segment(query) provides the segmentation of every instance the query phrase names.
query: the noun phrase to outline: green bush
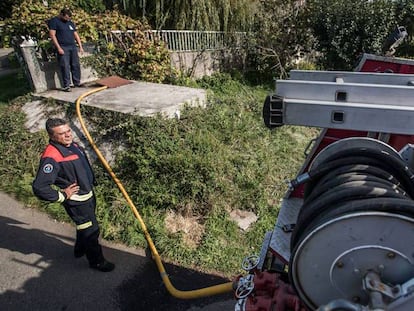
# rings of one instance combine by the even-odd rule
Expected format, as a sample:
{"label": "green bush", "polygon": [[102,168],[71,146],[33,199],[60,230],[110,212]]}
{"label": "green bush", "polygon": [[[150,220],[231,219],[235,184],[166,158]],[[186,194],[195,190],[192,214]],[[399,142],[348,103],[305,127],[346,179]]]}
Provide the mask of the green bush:
{"label": "green bush", "polygon": [[383,45],[390,34],[395,30],[396,26],[405,26],[409,34],[408,40],[403,43],[397,51],[396,56],[414,57],[414,44],[413,40],[414,28],[414,3],[410,0],[398,0],[394,1],[382,0],[369,1],[365,0],[352,1],[328,0],[288,1],[271,0],[259,2],[259,9],[255,19],[255,26],[253,31],[250,35],[249,48],[249,68],[253,68],[252,78],[269,80],[273,77],[287,77],[288,71],[294,68],[323,68],[327,70],[352,70],[355,66],[359,56],[363,53],[382,54]]}
{"label": "green bush", "polygon": [[83,41],[94,42],[111,30],[117,30],[136,29],[143,30],[149,28],[139,21],[120,14],[117,10],[102,12],[104,13],[90,14],[77,5],[75,1],[52,2],[49,6],[45,6],[41,0],[23,0],[21,5],[17,5],[13,6],[11,18],[4,20],[8,26],[5,30],[5,36],[4,40],[9,40],[14,37],[26,36],[30,36],[36,39],[37,41],[48,40],[49,38],[48,34],[47,21],[55,16],[59,15],[60,10],[64,7],[69,7],[73,14],[72,19],[77,26],[78,33]]}
{"label": "green bush", "polygon": [[318,40],[318,45],[317,50],[321,53],[323,66],[327,69],[346,70],[351,70],[355,67],[355,63],[361,53],[381,54],[383,44],[390,33],[399,25],[403,25],[412,28],[412,22],[408,18],[408,12],[412,12],[413,5],[411,4],[411,11],[402,3],[407,1],[396,1],[380,0],[372,1],[360,0],[349,2],[346,1],[316,0],[307,1],[310,23],[315,36]]}
{"label": "green bush", "polygon": [[0,120],[0,139],[2,142],[0,145],[0,151],[2,155],[1,159],[0,174],[0,182],[2,189],[8,192],[14,192],[19,199],[25,199],[33,196],[30,184],[36,171],[38,166],[40,146],[45,142],[44,136],[37,134],[31,134],[27,132],[24,125],[25,119],[25,115],[21,110],[19,105],[8,106],[3,104],[0,108],[1,117]]}
{"label": "green bush", "polygon": [[314,61],[314,57],[313,52],[315,44],[315,40],[309,26],[305,15],[306,7],[299,5],[299,1],[293,0],[269,0],[267,1],[260,1],[253,31],[250,34],[249,49],[249,57],[250,65],[261,77],[262,81],[268,81],[274,77],[287,77],[288,71],[295,67],[295,63],[299,57],[305,57],[307,61]]}
{"label": "green bush", "polygon": [[26,76],[22,70],[17,71],[19,72],[8,75],[2,76],[0,78],[0,106],[3,102],[5,104],[19,96],[30,92],[30,86]]}
{"label": "green bush", "polygon": [[137,30],[132,33],[124,35],[122,41],[109,42],[105,40],[101,40],[97,42],[97,53],[88,61],[101,76],[105,76],[118,75],[131,80],[142,80],[150,82],[159,82],[159,83],[171,81],[176,75],[174,70],[171,65],[169,53],[162,41],[151,41],[147,39],[142,31]]}
{"label": "green bush", "polygon": [[[143,32],[149,29],[148,25],[121,14],[116,10],[93,14],[88,13],[82,9],[77,1],[53,2],[47,7],[39,0],[24,0],[20,6],[13,6],[12,17],[6,20],[7,26],[4,31],[3,38],[5,45],[9,45],[12,38],[19,38],[23,36],[30,36],[36,39],[40,47],[48,50],[51,46],[48,33],[47,22],[50,18],[58,15],[63,6],[70,6],[73,11],[72,19],[75,23],[82,41],[95,44],[98,52],[88,62],[102,75],[119,75],[129,79],[138,79],[155,82],[161,82],[171,79],[173,74],[167,49],[164,44],[159,41],[150,41]],[[110,33],[111,30],[130,31],[132,32],[121,37]]]}

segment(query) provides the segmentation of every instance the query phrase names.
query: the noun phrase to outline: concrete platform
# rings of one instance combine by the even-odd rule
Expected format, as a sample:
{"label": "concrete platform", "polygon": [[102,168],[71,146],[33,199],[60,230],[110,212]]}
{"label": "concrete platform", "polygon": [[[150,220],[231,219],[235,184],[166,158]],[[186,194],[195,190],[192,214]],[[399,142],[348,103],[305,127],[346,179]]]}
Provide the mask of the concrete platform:
{"label": "concrete platform", "polygon": [[[82,100],[80,104],[118,112],[143,116],[152,116],[159,113],[167,117],[178,117],[180,111],[185,105],[192,106],[200,106],[204,107],[206,104],[206,90],[193,88],[170,85],[134,81],[130,84],[114,88],[110,88],[90,95]],[[79,88],[73,88],[71,92],[65,92],[58,90],[52,90],[36,94],[36,95],[47,98],[53,98],[61,101],[73,103],[83,94],[101,86],[88,84],[88,86]]]}

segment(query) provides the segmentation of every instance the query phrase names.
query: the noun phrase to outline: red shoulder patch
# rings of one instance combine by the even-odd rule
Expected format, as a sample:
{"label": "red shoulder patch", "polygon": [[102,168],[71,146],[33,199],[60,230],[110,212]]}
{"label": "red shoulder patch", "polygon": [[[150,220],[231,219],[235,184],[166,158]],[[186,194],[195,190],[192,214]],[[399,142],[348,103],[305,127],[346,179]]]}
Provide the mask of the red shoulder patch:
{"label": "red shoulder patch", "polygon": [[79,158],[78,155],[74,154],[70,155],[71,156],[64,157],[57,148],[52,145],[48,145],[42,155],[42,158],[51,158],[55,160],[56,162],[60,162],[71,161],[75,160]]}

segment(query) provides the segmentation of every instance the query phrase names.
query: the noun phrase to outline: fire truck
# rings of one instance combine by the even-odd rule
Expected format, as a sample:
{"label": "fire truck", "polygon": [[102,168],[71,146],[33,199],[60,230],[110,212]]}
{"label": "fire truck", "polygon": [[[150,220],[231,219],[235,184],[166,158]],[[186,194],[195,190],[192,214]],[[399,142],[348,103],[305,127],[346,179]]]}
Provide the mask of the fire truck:
{"label": "fire truck", "polygon": [[263,118],[266,126],[274,130],[285,124],[321,128],[320,136],[311,141],[305,152],[306,159],[296,177],[288,182],[288,189],[281,204],[275,227],[265,235],[260,254],[247,257],[241,266],[249,273],[237,279],[235,294],[237,300],[235,311],[303,311],[307,310],[328,311],[378,311],[387,310],[414,311],[414,60],[393,57],[364,54],[354,72],[291,70],[289,80],[276,80],[276,92],[266,98],[263,109]]}

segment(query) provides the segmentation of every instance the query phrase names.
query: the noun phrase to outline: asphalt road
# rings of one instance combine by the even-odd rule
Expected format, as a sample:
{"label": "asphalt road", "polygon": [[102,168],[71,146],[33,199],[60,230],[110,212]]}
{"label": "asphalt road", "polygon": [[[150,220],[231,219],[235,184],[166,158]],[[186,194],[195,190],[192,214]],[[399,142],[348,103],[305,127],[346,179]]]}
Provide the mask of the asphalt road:
{"label": "asphalt road", "polygon": [[[166,290],[162,282],[155,264],[152,259],[146,257],[144,251],[102,241],[105,256],[116,264],[116,269],[108,274],[89,269],[85,258],[77,259],[73,258],[73,247],[75,230],[73,226],[54,221],[46,215],[35,210],[27,208],[9,196],[0,192],[0,310],[15,311],[35,310],[50,311],[94,310],[107,311],[151,310],[164,311],[195,311],[234,310],[235,301],[232,293],[192,300],[182,300],[172,297]],[[185,290],[197,289],[226,282],[230,280],[167,264],[165,266],[173,285],[178,289]]]}

